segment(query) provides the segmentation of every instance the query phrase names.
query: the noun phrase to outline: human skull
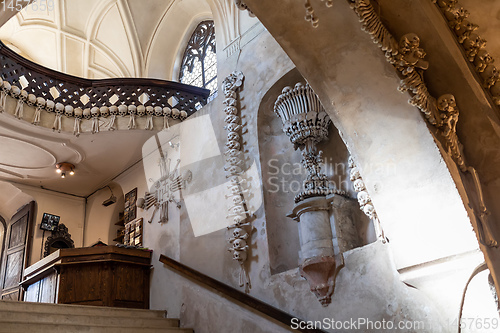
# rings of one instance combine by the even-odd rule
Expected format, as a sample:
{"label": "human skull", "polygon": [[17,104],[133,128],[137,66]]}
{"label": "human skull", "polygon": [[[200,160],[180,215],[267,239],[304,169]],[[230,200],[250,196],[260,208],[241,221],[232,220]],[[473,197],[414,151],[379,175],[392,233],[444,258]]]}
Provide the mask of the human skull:
{"label": "human skull", "polygon": [[236,107],[232,106],[226,106],[228,107],[224,108],[224,112],[228,115],[236,115],[238,111],[238,109]]}
{"label": "human skull", "polygon": [[243,161],[238,157],[229,157],[225,160],[231,165],[238,165],[242,164]]}
{"label": "human skull", "polygon": [[245,217],[240,215],[236,215],[238,216],[233,217],[233,221],[235,224],[239,224],[243,222],[245,219]]}
{"label": "human skull", "polygon": [[226,143],[226,147],[229,149],[234,149],[239,150],[241,146],[239,142],[235,140],[231,140],[233,141],[229,141]]}
{"label": "human skull", "polygon": [[110,115],[115,116],[118,114],[118,107],[113,105],[114,106],[110,106],[109,109],[109,111]]}
{"label": "human skull", "polygon": [[230,106],[234,106],[236,105],[236,101],[235,98],[229,97],[231,98],[226,98],[223,102],[225,105]]}
{"label": "human skull", "polygon": [[172,109],[168,107],[164,107],[163,110],[164,117],[165,116],[171,116],[172,112]]}
{"label": "human skull", "polygon": [[475,57],[474,62],[477,71],[482,72],[484,71],[489,64],[493,63],[494,59],[491,56],[486,49],[480,49]]}
{"label": "human skull", "polygon": [[52,112],[54,111],[55,103],[51,100],[47,100],[46,103],[46,109],[48,112]]}
{"label": "human skull", "polygon": [[371,204],[366,204],[363,209],[363,212],[371,219],[373,219],[375,216],[375,210],[373,205]]}
{"label": "human skull", "polygon": [[231,123],[229,124],[223,127],[230,132],[234,132],[238,131],[241,127],[241,126],[234,123]]}
{"label": "human skull", "polygon": [[82,119],[83,115],[83,110],[80,108],[78,107],[74,109],[74,114],[75,118],[80,119]]}
{"label": "human skull", "polygon": [[236,140],[240,140],[238,139],[240,138],[238,133],[236,132],[229,132],[227,137],[228,139],[228,141]]}
{"label": "human skull", "polygon": [[188,115],[186,111],[182,110],[181,112],[180,110],[179,119],[182,120],[186,119]]}
{"label": "human skull", "polygon": [[44,108],[46,104],[46,100],[42,97],[37,97],[36,100],[36,106],[40,108]]}
{"label": "human skull", "polygon": [[147,106],[146,109],[146,114],[150,116],[154,115],[154,107],[152,106]]}
{"label": "human skull", "polygon": [[102,117],[104,117],[105,118],[109,116],[109,108],[107,106],[103,106],[99,109],[101,116]]}
{"label": "human skull", "polygon": [[180,112],[177,108],[173,108],[172,111],[172,118],[174,119],[178,119],[180,114]]}
{"label": "human skull", "polygon": [[238,249],[245,249],[247,246],[247,242],[245,240],[241,239],[235,239],[233,242],[233,248]]}
{"label": "human skull", "polygon": [[366,189],[364,182],[362,179],[358,179],[354,181],[354,188],[356,192],[360,192]]}
{"label": "human skull", "polygon": [[240,119],[241,118],[235,115],[229,115],[225,117],[224,121],[227,123],[239,123]]}
{"label": "human skull", "polygon": [[247,255],[246,251],[233,250],[233,259],[239,261],[245,261],[247,257]]}
{"label": "human skull", "polygon": [[125,117],[128,113],[128,109],[127,106],[122,104],[123,105],[118,106],[118,112],[121,117]]}
{"label": "human skull", "polygon": [[455,110],[456,104],[455,97],[451,94],[444,94],[438,98],[437,103],[438,109],[441,111],[449,112]]}
{"label": "human skull", "polygon": [[58,103],[55,104],[55,111],[57,115],[62,115],[64,112],[64,106],[63,104],[58,102]]}
{"label": "human skull", "polygon": [[494,65],[490,64],[485,69],[481,74],[480,72],[481,77],[483,78],[484,84],[485,87],[488,88],[500,79],[499,75],[499,71],[497,69]]}
{"label": "human skull", "polygon": [[239,149],[231,148],[232,149],[228,149],[225,153],[227,155],[231,157],[236,157],[241,155],[241,151]]}
{"label": "human skull", "polygon": [[21,91],[21,90],[18,86],[14,85],[11,86],[11,90],[10,92],[12,97],[16,98],[20,95]]}
{"label": "human skull", "polygon": [[64,110],[64,114],[68,117],[72,117],[74,112],[74,108],[70,105],[66,105]]}
{"label": "human skull", "polygon": [[[136,112],[137,110],[137,115],[140,117],[144,116],[146,112],[146,109],[144,105],[139,105],[138,107],[137,105]],[[129,106],[129,111],[131,111],[130,108]]]}
{"label": "human skull", "polygon": [[232,197],[232,201],[234,205],[239,205],[243,203],[244,201],[242,197],[240,196],[242,195],[237,195]]}
{"label": "human skull", "polygon": [[29,95],[27,91],[23,90],[21,90],[19,98],[20,99],[23,101],[26,101],[27,100]]}
{"label": "human skull", "polygon": [[159,117],[163,116],[163,110],[160,106],[156,106],[154,109],[155,116]]}
{"label": "human skull", "polygon": [[246,239],[248,238],[248,234],[244,229],[240,228],[235,228],[233,231],[233,238],[238,239]]}
{"label": "human skull", "polygon": [[85,108],[83,111],[83,118],[88,120],[91,119],[92,115],[91,110],[90,108]]}
{"label": "human skull", "polygon": [[356,167],[355,167],[351,169],[350,174],[350,180],[353,181],[357,179],[361,178],[361,176],[358,168]]}
{"label": "human skull", "polygon": [[134,105],[129,105],[128,108],[128,113],[131,115],[135,115],[137,111],[137,107]]}
{"label": "human skull", "polygon": [[98,118],[100,115],[100,111],[99,107],[92,107],[91,110],[91,117],[94,118]]}
{"label": "human skull", "polygon": [[12,87],[10,83],[9,82],[4,80],[3,83],[2,89],[5,94],[9,94],[11,90]]}
{"label": "human skull", "polygon": [[37,98],[36,97],[34,94],[28,94],[27,102],[26,100],[27,105],[32,106],[34,106],[36,103]]}
{"label": "human skull", "polygon": [[370,200],[369,194],[365,191],[362,191],[357,194],[358,204],[362,207],[367,204]]}
{"label": "human skull", "polygon": [[407,33],[401,37],[399,44],[399,51],[404,54],[410,51],[415,48],[419,48],[420,41],[419,37],[414,33]]}

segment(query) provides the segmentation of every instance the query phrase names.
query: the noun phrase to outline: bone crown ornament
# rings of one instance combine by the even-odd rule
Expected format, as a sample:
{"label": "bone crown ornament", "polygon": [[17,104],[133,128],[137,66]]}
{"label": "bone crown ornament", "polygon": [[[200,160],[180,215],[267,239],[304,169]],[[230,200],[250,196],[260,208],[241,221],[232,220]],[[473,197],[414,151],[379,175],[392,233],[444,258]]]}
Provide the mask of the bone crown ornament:
{"label": "bone crown ornament", "polygon": [[330,123],[330,119],[324,110],[317,96],[308,84],[305,85],[299,82],[293,88],[289,87],[285,87],[275,103],[274,107],[274,111],[283,122],[283,130],[289,137],[295,148],[305,145],[307,141],[311,141],[314,145],[328,137],[328,127]]}

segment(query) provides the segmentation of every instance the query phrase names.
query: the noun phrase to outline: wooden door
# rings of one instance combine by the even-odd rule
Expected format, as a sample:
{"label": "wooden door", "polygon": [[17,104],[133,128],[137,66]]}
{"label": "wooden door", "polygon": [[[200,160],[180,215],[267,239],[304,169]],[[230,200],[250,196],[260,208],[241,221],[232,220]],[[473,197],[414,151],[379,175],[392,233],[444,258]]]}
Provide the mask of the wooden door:
{"label": "wooden door", "polygon": [[12,219],[7,226],[7,230],[3,252],[1,268],[1,278],[0,282],[2,287],[1,300],[22,300],[22,289],[19,284],[22,280],[23,272],[28,263],[32,234],[32,219],[34,203],[32,202],[19,211]]}

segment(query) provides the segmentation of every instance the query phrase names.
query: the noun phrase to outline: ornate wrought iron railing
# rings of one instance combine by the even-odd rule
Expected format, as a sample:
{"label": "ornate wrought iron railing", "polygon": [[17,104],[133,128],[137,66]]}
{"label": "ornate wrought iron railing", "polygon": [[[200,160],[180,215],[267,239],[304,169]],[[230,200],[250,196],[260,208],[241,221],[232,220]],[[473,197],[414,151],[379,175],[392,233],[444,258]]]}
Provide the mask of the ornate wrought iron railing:
{"label": "ornate wrought iron railing", "polygon": [[122,105],[149,106],[167,108],[173,108],[187,112],[187,117],[206,104],[210,91],[205,89],[174,82],[156,79],[136,78],[120,78],[91,80],[77,77],[49,69],[26,59],[10,49],[0,41],[0,74],[2,79],[20,88],[29,94],[76,108],[108,107]]}

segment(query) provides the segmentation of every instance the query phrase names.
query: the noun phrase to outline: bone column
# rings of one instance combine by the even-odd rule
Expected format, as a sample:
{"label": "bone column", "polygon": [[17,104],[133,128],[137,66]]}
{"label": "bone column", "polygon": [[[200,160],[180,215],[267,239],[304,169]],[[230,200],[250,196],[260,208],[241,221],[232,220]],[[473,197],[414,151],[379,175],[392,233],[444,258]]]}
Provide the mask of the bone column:
{"label": "bone column", "polygon": [[289,216],[299,222],[299,235],[301,244],[300,267],[301,275],[308,280],[312,292],[316,295],[323,306],[327,306],[331,301],[331,297],[335,284],[335,276],[338,269],[335,261],[332,230],[330,222],[330,216],[331,202],[334,195],[339,192],[334,188],[330,188],[328,180],[325,174],[321,173],[322,152],[317,150],[316,145],[328,137],[328,128],[331,121],[322,106],[317,96],[308,85],[297,83],[294,88],[285,87],[275,103],[274,110],[283,123],[283,130],[296,148],[300,149],[303,157],[302,164],[307,171],[307,175],[302,192],[295,196],[295,207]]}

